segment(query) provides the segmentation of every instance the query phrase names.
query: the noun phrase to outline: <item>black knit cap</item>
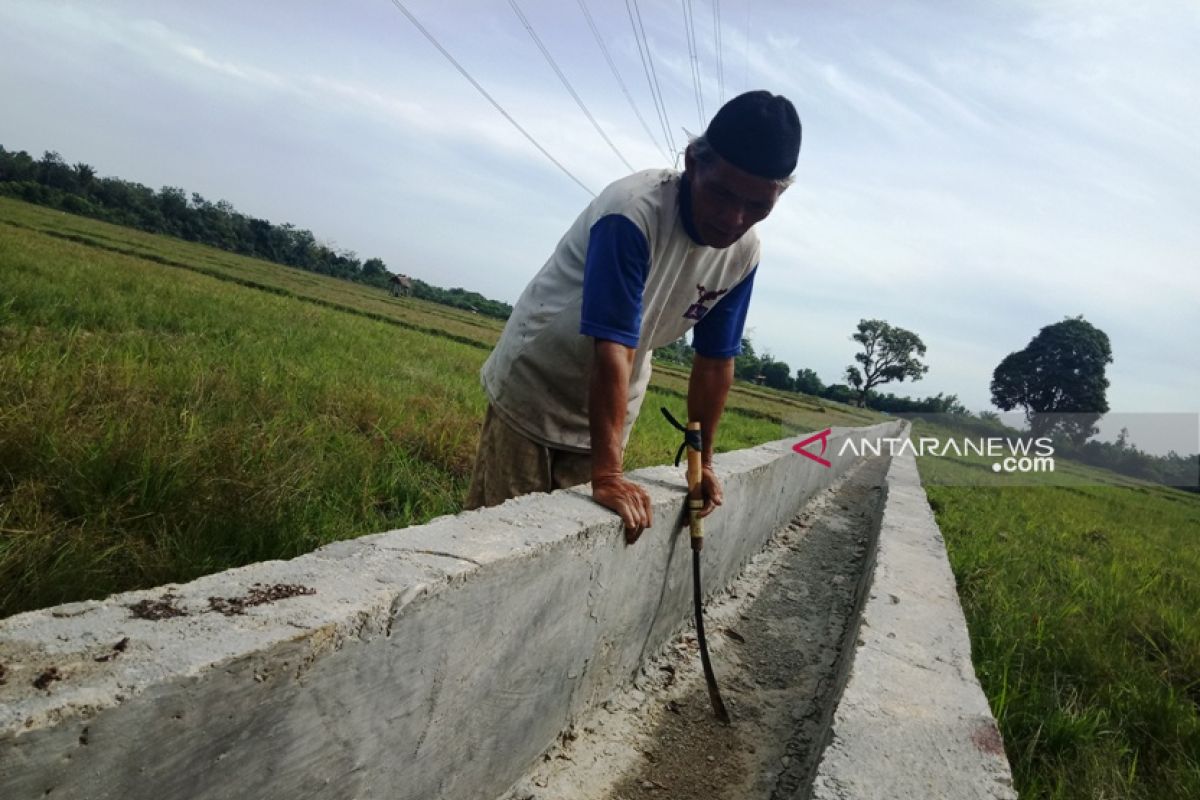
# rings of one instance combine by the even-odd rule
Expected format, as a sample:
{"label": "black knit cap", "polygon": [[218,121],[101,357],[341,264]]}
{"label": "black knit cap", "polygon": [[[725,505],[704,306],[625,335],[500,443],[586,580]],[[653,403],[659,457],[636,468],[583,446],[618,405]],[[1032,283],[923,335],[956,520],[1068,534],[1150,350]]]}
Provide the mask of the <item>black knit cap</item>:
{"label": "black knit cap", "polygon": [[768,179],[779,179],[789,177],[796,167],[801,141],[801,123],[793,104],[781,95],[774,95],[764,89],[744,93],[728,101],[711,120],[705,135],[710,145],[723,159],[746,172]]}

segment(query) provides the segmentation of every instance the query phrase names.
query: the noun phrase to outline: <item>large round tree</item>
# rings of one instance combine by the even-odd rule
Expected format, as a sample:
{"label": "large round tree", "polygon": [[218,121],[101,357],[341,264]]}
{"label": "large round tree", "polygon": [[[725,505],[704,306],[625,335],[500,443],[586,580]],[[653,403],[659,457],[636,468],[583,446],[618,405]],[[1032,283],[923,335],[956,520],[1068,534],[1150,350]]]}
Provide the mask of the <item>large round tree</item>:
{"label": "large round tree", "polygon": [[1034,436],[1046,436],[1059,432],[1080,445],[1097,431],[1094,424],[1109,408],[1105,397],[1109,382],[1105,375],[1105,367],[1113,361],[1108,335],[1078,316],[1044,327],[1023,350],[1009,354],[994,371],[991,390],[993,404],[1005,411],[1023,407]]}
{"label": "large round tree", "polygon": [[858,392],[858,407],[865,407],[870,391],[876,386],[893,381],[920,380],[929,368],[917,358],[926,354],[926,347],[918,335],[905,329],[891,325],[885,321],[861,319],[852,338],[864,348],[853,356],[860,366],[848,366],[845,375],[848,384]]}

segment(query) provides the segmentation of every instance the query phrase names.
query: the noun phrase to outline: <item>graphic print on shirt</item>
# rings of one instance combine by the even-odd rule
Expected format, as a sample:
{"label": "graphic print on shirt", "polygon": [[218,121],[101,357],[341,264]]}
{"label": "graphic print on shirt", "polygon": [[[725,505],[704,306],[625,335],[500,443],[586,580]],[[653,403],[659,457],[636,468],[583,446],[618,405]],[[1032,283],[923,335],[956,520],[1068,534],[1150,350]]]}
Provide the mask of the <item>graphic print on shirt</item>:
{"label": "graphic print on shirt", "polygon": [[684,314],[683,317],[699,321],[709,310],[705,304],[715,300],[730,290],[722,289],[718,291],[709,291],[702,285],[697,284],[697,288],[699,295],[698,301],[690,306]]}

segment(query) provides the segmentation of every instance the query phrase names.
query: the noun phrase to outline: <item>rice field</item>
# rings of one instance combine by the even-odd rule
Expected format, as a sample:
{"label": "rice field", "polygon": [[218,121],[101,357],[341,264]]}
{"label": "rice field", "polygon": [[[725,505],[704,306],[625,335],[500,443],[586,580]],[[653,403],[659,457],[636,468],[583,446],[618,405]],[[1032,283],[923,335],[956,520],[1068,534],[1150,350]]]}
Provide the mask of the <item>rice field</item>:
{"label": "rice field", "polygon": [[[254,561],[292,557],[334,540],[416,524],[461,509],[485,404],[477,373],[502,326],[495,320],[367,287],[0,198],[0,615],[192,578]],[[807,412],[810,425],[859,424],[873,415],[813,400],[803,408],[765,398],[757,386],[735,390],[720,431],[719,449],[736,449],[783,437],[783,423]],[[627,450],[628,468],[664,463],[674,454],[677,437],[656,411],[663,404],[683,413],[687,375],[667,369],[655,380]]]}
{"label": "rice field", "polygon": [[1004,486],[977,462],[928,456],[917,460],[944,537],[969,628],[976,671],[1000,726],[1021,798],[1177,800],[1200,797],[1200,494],[1141,483],[1067,462],[1059,466],[1066,474],[1038,485]]}

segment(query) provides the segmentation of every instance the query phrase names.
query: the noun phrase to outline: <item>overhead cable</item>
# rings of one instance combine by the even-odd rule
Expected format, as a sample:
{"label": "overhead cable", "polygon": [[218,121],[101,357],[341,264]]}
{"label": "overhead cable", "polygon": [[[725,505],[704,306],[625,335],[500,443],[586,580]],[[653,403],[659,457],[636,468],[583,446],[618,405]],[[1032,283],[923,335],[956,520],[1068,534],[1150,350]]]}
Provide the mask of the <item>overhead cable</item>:
{"label": "overhead cable", "polygon": [[579,6],[593,35],[596,40],[613,75],[648,137],[670,160],[670,153],[664,149],[650,129],[622,78],[607,46],[600,34],[587,6],[585,0],[577,0]]}
{"label": "overhead cable", "polygon": [[701,131],[705,126],[705,117],[702,94],[701,75],[699,66],[697,40],[695,31],[691,0],[681,0],[684,15],[685,29],[699,123]]}
{"label": "overhead cable", "polygon": [[714,33],[717,65],[718,85],[718,93],[720,105],[724,105],[725,95],[723,69],[723,52],[722,33],[720,19],[720,7],[719,0],[713,0]]}
{"label": "overhead cable", "polygon": [[500,105],[434,37],[399,0],[390,0],[425,37],[492,105],[507,120],[537,149],[566,175],[590,195],[595,198],[595,193],[553,156]]}
{"label": "overhead cable", "polygon": [[675,146],[670,131],[670,125],[666,107],[662,95],[644,27],[636,0],[625,0],[627,11],[642,60],[644,70],[668,147],[671,152],[675,152]]}
{"label": "overhead cable", "polygon": [[550,66],[597,132],[609,146],[626,167],[632,172],[634,168],[605,133],[557,64],[524,14],[515,0],[509,0],[509,4],[530,35]]}
{"label": "overhead cable", "polygon": [[749,63],[749,35],[751,20],[751,8],[752,0],[746,0],[746,20],[744,29],[743,42],[744,65],[742,82],[743,92],[749,89],[748,73]]}

